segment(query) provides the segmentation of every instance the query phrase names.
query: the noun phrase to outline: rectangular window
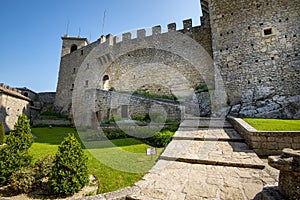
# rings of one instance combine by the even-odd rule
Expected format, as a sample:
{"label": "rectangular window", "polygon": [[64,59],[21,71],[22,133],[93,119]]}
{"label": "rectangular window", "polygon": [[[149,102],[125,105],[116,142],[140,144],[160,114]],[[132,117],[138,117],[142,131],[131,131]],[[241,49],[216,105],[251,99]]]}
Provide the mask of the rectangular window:
{"label": "rectangular window", "polygon": [[88,87],[88,80],[86,80],[85,83],[85,87]]}
{"label": "rectangular window", "polygon": [[273,34],[272,33],[272,28],[266,28],[268,29],[264,29],[264,34],[265,36]]}

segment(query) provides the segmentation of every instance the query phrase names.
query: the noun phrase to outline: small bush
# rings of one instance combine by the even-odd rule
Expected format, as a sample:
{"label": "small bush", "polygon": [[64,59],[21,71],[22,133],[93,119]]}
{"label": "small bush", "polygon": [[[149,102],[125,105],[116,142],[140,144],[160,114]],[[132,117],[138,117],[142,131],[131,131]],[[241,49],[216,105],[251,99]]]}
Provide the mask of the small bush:
{"label": "small bush", "polygon": [[145,139],[146,142],[152,146],[159,147],[164,147],[168,145],[172,139],[172,138],[174,134],[175,133],[167,130],[163,131],[161,131],[156,134],[155,136]]}
{"label": "small bush", "polygon": [[30,122],[28,118],[24,114],[20,116],[15,126],[15,131],[10,132],[10,134],[6,137],[6,141],[7,145],[4,148],[0,149],[0,186],[8,184],[12,174],[17,171],[21,168],[25,167],[25,168],[29,166],[31,162],[31,156],[29,156],[28,151],[32,144],[33,140],[31,134],[29,134],[31,130],[30,127]]}
{"label": "small bush", "polygon": [[30,192],[33,188],[36,182],[35,175],[35,171],[32,169],[21,168],[21,169],[13,173],[10,179],[10,186],[13,190],[18,192],[21,193],[26,193]]}
{"label": "small bush", "polygon": [[30,124],[30,120],[28,118],[25,114],[22,114],[18,119],[18,120],[14,126],[15,132],[19,134],[23,133],[27,133],[26,134],[31,132]]}
{"label": "small bush", "polygon": [[139,121],[143,121],[143,117],[138,115],[137,116],[133,116],[132,119],[133,120]]}
{"label": "small bush", "polygon": [[0,145],[4,144],[5,134],[4,125],[2,121],[0,124]]}
{"label": "small bush", "polygon": [[51,190],[56,194],[63,195],[71,195],[77,192],[81,189],[88,183],[87,162],[87,157],[84,153],[79,142],[78,142],[74,136],[69,134],[64,140],[59,147],[58,152],[55,157],[54,165],[51,172],[49,181]]}
{"label": "small bush", "polygon": [[40,178],[48,177],[50,174],[52,170],[53,165],[54,167],[54,163],[55,157],[52,155],[48,155],[42,158],[41,158],[35,162],[34,168],[36,175],[37,179],[42,179]]}
{"label": "small bush", "polygon": [[115,91],[117,90],[113,87],[110,87],[108,91]]}

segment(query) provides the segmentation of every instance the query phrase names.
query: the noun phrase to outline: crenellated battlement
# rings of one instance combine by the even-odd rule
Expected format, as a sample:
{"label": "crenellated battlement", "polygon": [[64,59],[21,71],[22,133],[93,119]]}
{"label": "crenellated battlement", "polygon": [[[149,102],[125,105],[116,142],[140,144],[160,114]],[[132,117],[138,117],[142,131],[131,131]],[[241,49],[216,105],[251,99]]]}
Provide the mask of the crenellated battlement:
{"label": "crenellated battlement", "polygon": [[[105,36],[103,35],[99,38],[98,42],[101,46],[103,43],[103,45],[107,44],[110,46],[112,46],[121,42],[128,42],[135,39],[141,39],[156,36],[167,32],[178,31],[185,33],[190,31],[193,29],[201,27],[202,26],[196,25],[198,26],[193,26],[192,19],[185,19],[187,20],[183,20],[183,29],[179,30],[177,28],[177,24],[175,23],[171,23],[167,25],[167,29],[162,29],[161,25],[157,25],[151,28],[151,32],[150,35],[145,34],[147,33],[146,29],[139,29],[134,32],[128,32],[122,33],[121,38],[117,36],[113,36],[112,34],[109,34]],[[135,37],[132,36],[135,35]]]}

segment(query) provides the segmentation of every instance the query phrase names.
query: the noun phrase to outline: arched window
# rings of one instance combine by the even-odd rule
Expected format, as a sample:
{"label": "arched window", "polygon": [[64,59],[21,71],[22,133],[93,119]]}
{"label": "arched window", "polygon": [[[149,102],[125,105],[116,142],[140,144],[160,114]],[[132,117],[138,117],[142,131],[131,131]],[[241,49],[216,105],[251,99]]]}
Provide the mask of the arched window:
{"label": "arched window", "polygon": [[109,76],[108,75],[104,75],[102,81],[103,79],[103,89],[105,90],[109,90]]}
{"label": "arched window", "polygon": [[105,82],[105,81],[109,80],[109,76],[108,75],[104,75],[103,78],[103,82]]}
{"label": "arched window", "polygon": [[73,44],[71,47],[70,53],[71,51],[71,53],[77,50],[78,46],[77,48],[77,45]]}

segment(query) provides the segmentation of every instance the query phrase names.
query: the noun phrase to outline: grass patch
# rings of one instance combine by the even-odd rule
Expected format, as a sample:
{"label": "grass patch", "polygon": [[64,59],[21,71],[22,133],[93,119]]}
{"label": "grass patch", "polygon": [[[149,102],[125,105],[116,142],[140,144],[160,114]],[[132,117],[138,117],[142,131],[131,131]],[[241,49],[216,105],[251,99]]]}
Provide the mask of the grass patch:
{"label": "grass patch", "polygon": [[260,131],[300,131],[300,120],[292,120],[274,119],[270,119],[252,118],[244,118],[243,120],[245,121],[256,129]]}
{"label": "grass patch", "polygon": [[[117,167],[112,168],[104,164],[106,162],[112,163],[112,166],[124,166],[131,169],[137,169],[141,167],[151,168],[162,151],[162,147],[157,149],[157,155],[153,156],[153,159],[146,155],[146,148],[151,147],[136,139],[130,138],[125,139],[119,139],[107,141],[94,141],[86,143],[90,150],[88,150],[83,147],[85,152],[88,157],[88,166],[89,172],[95,176],[99,180],[100,184],[98,191],[98,193],[103,193],[117,190],[132,185],[143,177],[144,173],[130,173],[117,170]],[[68,134],[69,133],[73,133],[79,140],[79,137],[74,128],[59,127],[49,128],[43,127],[45,128],[32,128],[32,133],[39,138],[37,138],[30,149],[30,153],[33,157],[33,162],[46,155],[54,155],[57,151],[59,145]],[[125,152],[130,155],[121,156],[120,152]],[[135,153],[134,156],[130,154]]]}

